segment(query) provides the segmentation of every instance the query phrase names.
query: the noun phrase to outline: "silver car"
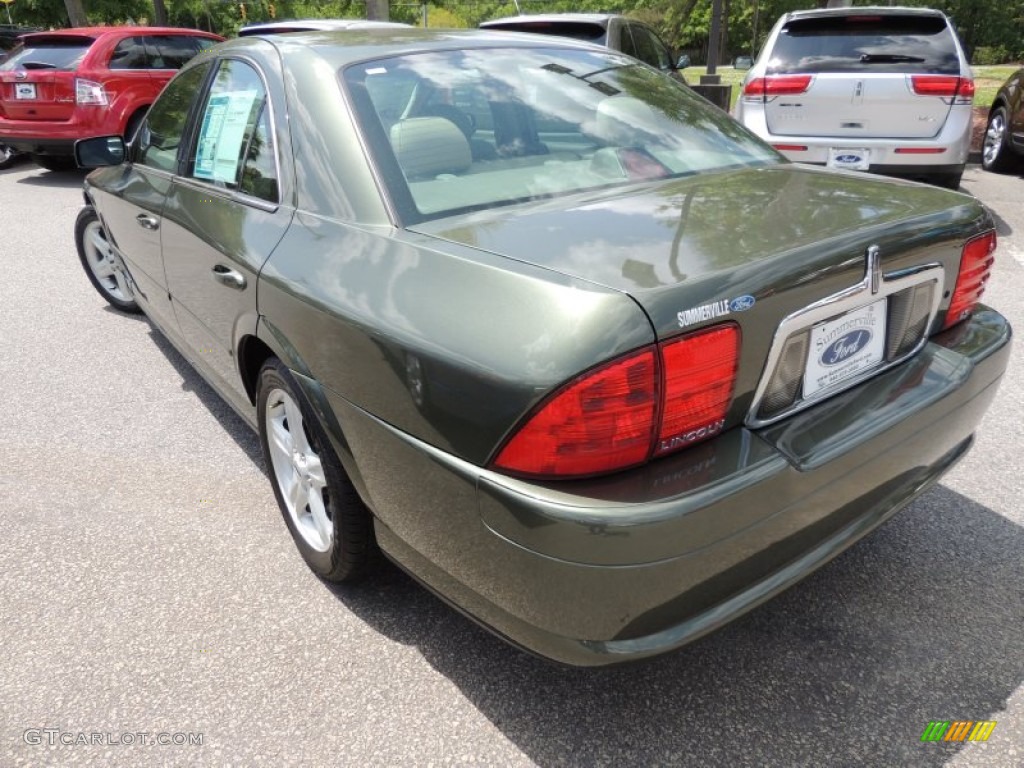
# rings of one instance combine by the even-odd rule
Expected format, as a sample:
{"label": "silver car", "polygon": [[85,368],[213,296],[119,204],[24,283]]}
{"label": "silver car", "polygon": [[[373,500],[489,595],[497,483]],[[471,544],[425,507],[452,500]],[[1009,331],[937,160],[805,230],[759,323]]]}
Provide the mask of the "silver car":
{"label": "silver car", "polygon": [[927,9],[863,7],[803,11],[784,14],[776,24],[744,81],[735,114],[746,126],[794,161],[921,179],[954,189],[958,188],[969,151],[974,84],[967,59],[949,19],[941,12]]}

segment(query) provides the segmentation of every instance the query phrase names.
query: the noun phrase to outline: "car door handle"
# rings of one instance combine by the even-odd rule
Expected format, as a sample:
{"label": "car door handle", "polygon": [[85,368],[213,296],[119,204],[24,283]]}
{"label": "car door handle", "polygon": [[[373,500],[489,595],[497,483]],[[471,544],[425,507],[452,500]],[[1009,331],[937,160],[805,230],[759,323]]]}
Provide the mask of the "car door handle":
{"label": "car door handle", "polygon": [[157,230],[159,227],[159,221],[158,219],[147,214],[139,214],[136,218],[137,223],[142,227],[148,230]]}
{"label": "car door handle", "polygon": [[235,288],[240,290],[246,287],[247,282],[244,276],[240,272],[219,264],[212,268],[214,279],[229,287]]}

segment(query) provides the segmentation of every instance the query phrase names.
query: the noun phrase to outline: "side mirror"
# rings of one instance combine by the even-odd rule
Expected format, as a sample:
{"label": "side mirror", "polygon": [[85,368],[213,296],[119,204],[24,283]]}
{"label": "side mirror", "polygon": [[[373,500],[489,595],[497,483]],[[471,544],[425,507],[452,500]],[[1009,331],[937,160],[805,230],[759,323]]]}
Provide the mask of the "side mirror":
{"label": "side mirror", "polygon": [[75,141],[74,154],[77,165],[81,168],[94,168],[120,165],[125,162],[127,155],[125,143],[120,136],[108,136]]}
{"label": "side mirror", "polygon": [[681,54],[678,59],[676,66],[677,69],[681,70],[687,68],[691,66],[691,62],[690,57],[686,54]]}

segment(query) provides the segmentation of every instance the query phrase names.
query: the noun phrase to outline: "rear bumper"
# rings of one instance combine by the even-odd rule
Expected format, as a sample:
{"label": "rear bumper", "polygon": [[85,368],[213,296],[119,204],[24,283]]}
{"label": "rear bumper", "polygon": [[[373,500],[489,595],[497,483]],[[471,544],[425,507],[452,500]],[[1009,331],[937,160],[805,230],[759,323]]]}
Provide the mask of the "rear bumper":
{"label": "rear bumper", "polygon": [[360,476],[357,482],[377,516],[378,539],[385,552],[444,598],[508,640],[542,656],[573,665],[604,665],[652,656],[683,645],[719,627],[795,583],[879,525],[932,484],[968,450],[975,429],[994,396],[1009,357],[1011,329],[999,313],[983,308],[969,321],[936,338],[912,360],[796,416],[756,432],[738,428],[680,454],[604,480],[542,485],[490,473],[396,431],[329,392],[328,396],[345,438],[338,451]]}
{"label": "rear bumper", "polygon": [[[738,114],[744,124],[766,142],[775,146],[789,159],[796,162],[824,165],[828,162],[830,149],[867,150],[870,154],[870,172],[898,175],[913,175],[923,173],[952,173],[961,171],[967,162],[970,149],[972,114],[971,106],[959,105],[952,109],[939,133],[935,137],[921,139],[865,138],[834,136],[781,135],[773,133],[768,127],[763,105],[755,103],[741,103]],[[787,147],[803,147],[799,151]]]}
{"label": "rear bumper", "polygon": [[91,113],[79,114],[80,110],[76,110],[74,115],[69,121],[41,120],[40,121],[0,119],[0,141],[20,151],[46,155],[72,156],[75,142],[80,139],[119,134],[120,130],[118,126],[109,124],[111,114],[109,110],[97,110]]}

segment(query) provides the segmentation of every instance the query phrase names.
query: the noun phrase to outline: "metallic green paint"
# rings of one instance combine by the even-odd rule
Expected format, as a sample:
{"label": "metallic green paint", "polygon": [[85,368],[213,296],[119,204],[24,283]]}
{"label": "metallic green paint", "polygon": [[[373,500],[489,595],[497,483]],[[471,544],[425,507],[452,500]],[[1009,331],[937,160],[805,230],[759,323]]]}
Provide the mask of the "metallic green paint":
{"label": "metallic green paint", "polygon": [[[401,228],[353,120],[336,72],[347,63],[408,51],[472,45],[579,46],[571,41],[511,38],[497,34],[382,30],[356,33],[310,33],[232,41],[206,55],[245,57],[267,76],[280,164],[281,204],[268,205],[165,174],[128,165],[98,170],[87,177],[87,191],[138,286],[142,309],[232,405],[255,425],[252,396],[241,381],[269,349],[290,367],[362,497],[374,513],[378,540],[385,553],[462,610],[513,642],[566,664],[597,665],[639,658],[680,646],[748,610],[831,558],[928,486],[965,451],[1007,365],[1011,329],[997,313],[983,308],[969,321],[933,338],[914,359],[761,431],[741,427],[780,319],[863,279],[867,245],[880,245],[884,273],[939,262],[951,290],[964,240],[993,226],[982,206],[966,196],[898,182],[789,166],[714,173],[459,216]],[[487,461],[522,417],[557,386],[607,359],[680,332],[678,312],[746,294],[757,298],[753,308],[729,316],[742,326],[743,344],[735,399],[720,437],[639,468],[598,479],[541,483],[507,477],[486,468]],[[248,287],[239,293],[212,281],[209,266],[223,259],[245,274]],[[160,218],[165,241],[136,226],[139,212]],[[219,360],[200,353],[204,337],[217,345]]]}

